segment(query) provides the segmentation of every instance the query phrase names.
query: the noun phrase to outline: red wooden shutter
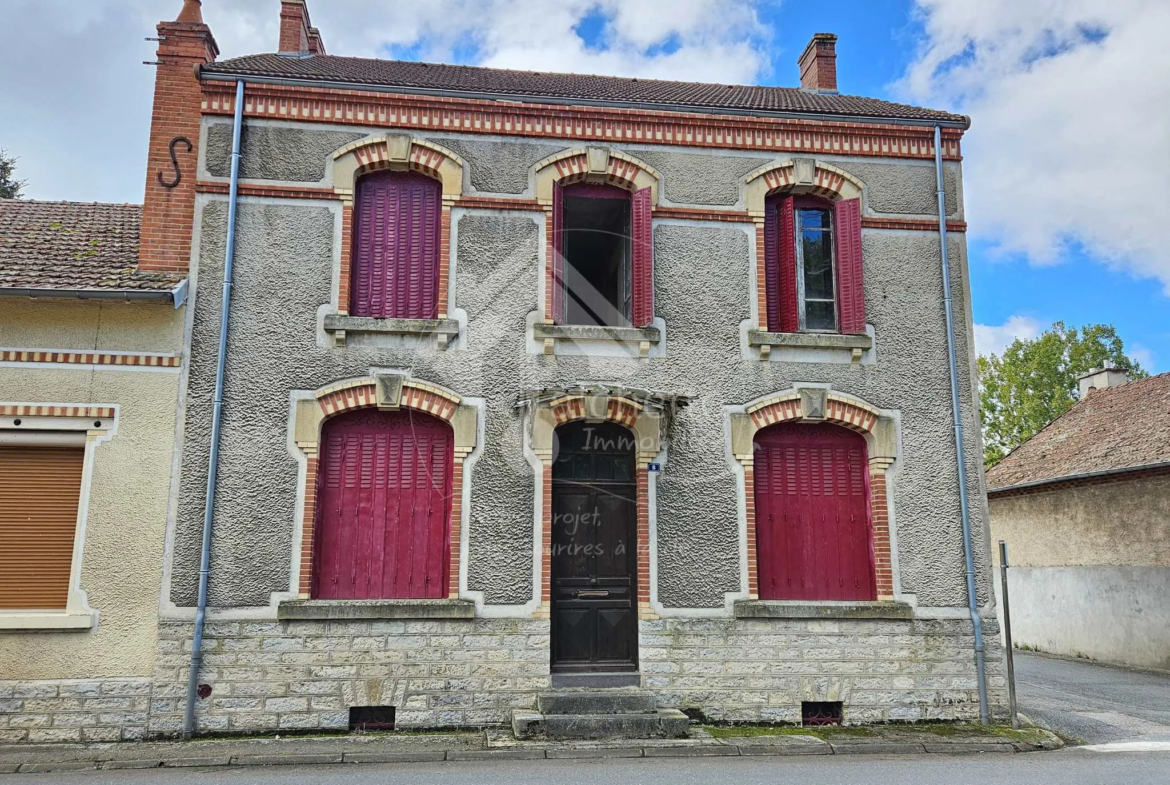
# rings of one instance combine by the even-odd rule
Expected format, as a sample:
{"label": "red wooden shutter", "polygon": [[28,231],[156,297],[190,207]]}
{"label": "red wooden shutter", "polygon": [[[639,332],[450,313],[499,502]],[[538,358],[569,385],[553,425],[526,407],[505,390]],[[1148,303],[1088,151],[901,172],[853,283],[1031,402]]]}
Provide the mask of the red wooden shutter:
{"label": "red wooden shutter", "polygon": [[767,329],[772,332],[780,332],[780,300],[778,258],[779,214],[779,201],[774,199],[766,201],[765,210],[764,237],[765,267],[765,298],[767,311],[766,316]]}
{"label": "red wooden shutter", "polygon": [[441,214],[441,187],[438,181],[414,172],[379,172],[362,177],[358,186],[350,314],[383,318],[433,319],[437,317],[437,308]]}
{"label": "red wooden shutter", "polygon": [[362,409],[333,418],[325,424],[319,480],[313,589],[314,598],[336,599],[446,598],[448,587],[453,438],[449,424],[416,411],[383,412]]}
{"label": "red wooden shutter", "polygon": [[811,425],[783,424],[762,430],[756,437],[754,456],[758,575],[759,592],[761,599],[820,600],[871,600],[876,598],[871,527],[869,517],[868,453],[863,436],[830,424]]}
{"label": "red wooden shutter", "polygon": [[563,189],[559,182],[553,184],[552,223],[552,257],[551,261],[552,289],[551,316],[554,323],[564,324],[566,311],[565,252],[564,231],[564,198]]}
{"label": "red wooden shutter", "polygon": [[778,239],[776,256],[777,260],[777,297],[774,301],[778,306],[777,310],[770,308],[769,323],[772,330],[772,311],[778,310],[775,322],[779,332],[797,332],[799,328],[799,307],[797,289],[795,219],[794,198],[789,195],[778,200]]}
{"label": "red wooden shutter", "polygon": [[646,327],[652,323],[654,315],[654,291],[651,188],[647,187],[633,193],[631,209],[633,308],[632,320],[635,327]]}
{"label": "red wooden shutter", "polygon": [[834,221],[836,237],[839,326],[840,332],[846,334],[864,334],[866,329],[865,295],[864,290],[861,235],[861,215],[860,198],[835,202],[834,207]]}

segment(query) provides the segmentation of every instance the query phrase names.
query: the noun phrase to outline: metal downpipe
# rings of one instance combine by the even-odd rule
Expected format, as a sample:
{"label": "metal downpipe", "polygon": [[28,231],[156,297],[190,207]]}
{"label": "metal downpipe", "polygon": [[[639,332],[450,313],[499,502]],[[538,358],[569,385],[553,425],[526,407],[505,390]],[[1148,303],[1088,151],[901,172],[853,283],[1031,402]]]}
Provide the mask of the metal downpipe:
{"label": "metal downpipe", "polygon": [[934,137],[941,260],[949,366],[961,510],[961,516],[968,604],[974,633],[974,652],[977,675],[981,724],[988,725],[990,720],[987,692],[985,652],[981,618],[978,607],[974,558],[965,462],[965,443],[960,404],[959,385],[947,240],[946,211],[940,125],[934,127]]}
{"label": "metal downpipe", "polygon": [[237,84],[234,116],[227,232],[221,308],[221,318],[212,422],[210,454],[200,562],[198,597],[182,737],[187,740],[192,737],[195,727],[195,708],[200,667],[203,659],[202,642],[207,605],[213,518],[216,489],[223,404],[228,331],[234,260],[236,220],[245,82],[241,79]]}

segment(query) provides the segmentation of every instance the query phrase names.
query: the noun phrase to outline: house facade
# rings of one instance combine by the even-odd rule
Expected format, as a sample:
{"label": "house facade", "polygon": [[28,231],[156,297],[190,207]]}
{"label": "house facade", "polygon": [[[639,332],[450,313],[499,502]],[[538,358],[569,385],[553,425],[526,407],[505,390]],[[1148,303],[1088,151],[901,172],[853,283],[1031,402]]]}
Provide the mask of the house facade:
{"label": "house facade", "polygon": [[136,269],[142,206],[0,200],[0,742],[114,741],[145,736],[158,642],[158,604],[182,359],[185,277]]}
{"label": "house facade", "polygon": [[1122,368],[1093,369],[1080,379],[1080,401],[987,472],[992,539],[1007,542],[1009,554],[1008,586],[1014,645],[1065,656],[1093,659],[1133,667],[1170,670],[1170,425],[1170,374],[1130,381]]}
{"label": "house facade", "polygon": [[[851,723],[979,716],[951,398],[944,291],[953,301],[963,425],[977,435],[960,163],[966,117],[837,94],[833,36],[817,35],[801,58],[802,89],[725,87],[330,57],[300,0],[282,2],[280,52],[222,61],[194,0],[162,32],[150,163],[165,179],[147,183],[141,265],[189,277],[180,419],[165,538],[149,733],[172,734],[183,729],[206,524],[210,539],[208,592],[194,717],[200,733],[350,728],[356,710],[380,710],[400,728],[501,725],[550,688],[637,686],[654,693],[659,704],[714,721],[800,721],[822,711]],[[976,440],[965,448],[979,605],[994,632],[980,448]],[[950,281],[941,279],[935,132],[941,138]],[[987,640],[990,701],[1003,703],[998,650]],[[221,395],[216,394],[226,291],[230,290]]]}

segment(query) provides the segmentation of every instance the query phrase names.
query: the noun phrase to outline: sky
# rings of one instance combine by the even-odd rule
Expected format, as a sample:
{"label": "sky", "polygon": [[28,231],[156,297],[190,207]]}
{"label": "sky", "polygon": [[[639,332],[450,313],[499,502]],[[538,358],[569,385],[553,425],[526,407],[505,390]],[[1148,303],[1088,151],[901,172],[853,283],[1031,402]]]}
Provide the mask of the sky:
{"label": "sky", "polygon": [[[840,91],[962,112],[974,121],[963,142],[965,195],[977,345],[981,352],[999,352],[1015,337],[1033,337],[1053,322],[1114,324],[1131,354],[1152,372],[1170,371],[1170,190],[1163,182],[1170,174],[1170,2],[1155,0],[884,0],[501,0],[308,0],[313,20],[333,54],[703,81],[798,86],[796,59],[814,32],[836,32]],[[175,18],[182,0],[0,0],[7,34],[0,58],[0,148],[19,157],[17,176],[28,179],[27,198],[141,202],[153,80],[151,35],[158,20]],[[279,0],[204,0],[204,15],[226,57],[276,49]]]}

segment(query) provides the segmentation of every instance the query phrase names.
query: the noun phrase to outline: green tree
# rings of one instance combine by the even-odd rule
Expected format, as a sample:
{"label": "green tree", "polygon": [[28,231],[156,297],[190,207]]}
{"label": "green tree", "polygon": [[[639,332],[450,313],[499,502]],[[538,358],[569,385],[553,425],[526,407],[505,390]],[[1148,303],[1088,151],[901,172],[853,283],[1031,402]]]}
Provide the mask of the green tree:
{"label": "green tree", "polygon": [[986,466],[990,468],[1010,452],[1074,405],[1078,399],[1077,378],[1093,368],[1101,368],[1108,361],[1127,371],[1131,379],[1147,378],[1148,374],[1137,362],[1124,353],[1123,343],[1112,325],[1086,325],[1080,329],[1067,327],[1063,322],[1055,322],[1050,329],[1031,340],[1016,340],[1006,348],[1001,356],[977,357]]}
{"label": "green tree", "polygon": [[0,198],[7,199],[21,199],[21,192],[28,181],[15,179],[15,170],[17,158],[7,156],[6,151],[0,148]]}

